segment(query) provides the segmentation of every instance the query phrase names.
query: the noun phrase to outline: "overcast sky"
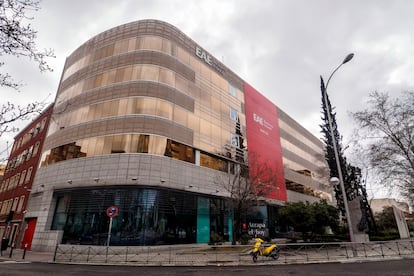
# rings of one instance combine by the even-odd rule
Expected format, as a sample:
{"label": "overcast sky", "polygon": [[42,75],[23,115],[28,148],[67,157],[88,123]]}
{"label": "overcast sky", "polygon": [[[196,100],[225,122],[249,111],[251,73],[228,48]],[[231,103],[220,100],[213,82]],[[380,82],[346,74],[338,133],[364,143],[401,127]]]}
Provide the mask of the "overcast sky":
{"label": "overcast sky", "polygon": [[[49,61],[54,69],[53,73],[38,73],[36,65],[23,59],[3,58],[7,64],[2,68],[27,85],[19,93],[2,88],[2,101],[10,100],[22,104],[45,99],[50,103],[54,100],[65,60],[76,48],[93,36],[118,25],[141,19],[159,19],[174,25],[208,51],[315,135],[320,138],[321,106],[319,75],[323,76],[326,80],[348,53],[355,53],[354,59],[342,67],[330,82],[328,91],[332,104],[336,107],[339,130],[344,137],[344,145],[351,138],[354,123],[348,113],[364,108],[364,101],[370,92],[376,91],[387,92],[396,97],[404,90],[413,91],[414,81],[412,74],[414,70],[414,15],[414,1],[364,0],[214,0],[120,0],[116,1],[102,0],[72,0],[68,1],[42,0],[40,11],[34,13],[33,27],[38,31],[38,48],[51,48],[55,50],[56,58]],[[11,146],[14,138],[6,135],[0,139],[0,151],[4,151],[7,140]]]}

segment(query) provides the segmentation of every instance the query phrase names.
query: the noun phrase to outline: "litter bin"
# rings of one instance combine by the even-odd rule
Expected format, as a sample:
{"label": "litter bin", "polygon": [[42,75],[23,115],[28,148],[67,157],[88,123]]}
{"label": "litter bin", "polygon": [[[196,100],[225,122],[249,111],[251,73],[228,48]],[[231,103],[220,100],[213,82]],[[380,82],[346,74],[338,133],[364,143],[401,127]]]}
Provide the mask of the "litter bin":
{"label": "litter bin", "polygon": [[7,250],[8,245],[9,241],[9,239],[7,238],[3,238],[1,244],[1,251]]}

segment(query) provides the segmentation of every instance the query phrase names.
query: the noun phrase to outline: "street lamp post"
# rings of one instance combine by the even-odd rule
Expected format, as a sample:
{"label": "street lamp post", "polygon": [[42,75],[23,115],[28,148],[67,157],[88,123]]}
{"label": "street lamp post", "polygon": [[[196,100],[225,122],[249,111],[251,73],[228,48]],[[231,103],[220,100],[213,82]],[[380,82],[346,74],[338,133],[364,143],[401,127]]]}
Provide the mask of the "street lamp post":
{"label": "street lamp post", "polygon": [[[327,116],[332,143],[333,148],[338,172],[338,179],[340,187],[343,197],[344,206],[346,218],[349,230],[350,240],[352,243],[354,240],[352,225],[349,210],[347,196],[345,190],[343,177],[339,158],[338,147],[335,140],[334,136],[334,132],[330,110],[327,110]],[[321,81],[321,86],[323,97],[324,102],[326,107],[328,106],[327,89],[329,82],[336,71],[344,64],[348,62],[353,58],[354,54],[348,54],[341,64],[332,72],[327,81],[326,85],[324,84],[322,76],[321,77],[322,83]],[[335,181],[334,177],[332,180]]]}

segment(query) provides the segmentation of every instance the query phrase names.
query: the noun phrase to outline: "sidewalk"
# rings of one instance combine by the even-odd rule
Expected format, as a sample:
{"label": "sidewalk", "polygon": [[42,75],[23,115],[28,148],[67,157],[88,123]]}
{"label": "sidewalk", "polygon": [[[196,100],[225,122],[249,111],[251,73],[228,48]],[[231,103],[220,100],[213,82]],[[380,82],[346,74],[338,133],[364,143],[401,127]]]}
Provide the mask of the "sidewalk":
{"label": "sidewalk", "polygon": [[24,250],[20,249],[13,249],[11,258],[10,253],[11,249],[9,247],[6,251],[2,251],[2,256],[0,256],[0,262],[11,262],[9,261],[18,262],[42,262],[44,263],[53,262],[54,252],[45,252],[31,251],[27,251],[24,254]]}
{"label": "sidewalk", "polygon": [[[279,259],[275,260],[265,257],[259,257],[257,264],[253,262],[248,250],[226,250],[232,246],[215,247],[204,244],[194,244],[163,247],[164,246],[144,247],[112,247],[108,248],[101,246],[94,247],[70,245],[60,245],[56,255],[56,263],[115,265],[158,266],[226,266],[251,265],[279,265],[340,262],[344,263],[378,261],[406,259],[414,259],[414,243],[408,240],[409,244],[398,243],[396,247],[391,244],[384,244],[381,249],[377,244],[368,244],[358,248],[357,254],[353,256],[346,247],[334,248],[327,247],[303,249],[303,244],[280,244],[282,251]],[[30,262],[53,263],[55,252],[26,251],[19,249],[13,249],[11,256],[9,247],[0,257],[0,262]],[[299,246],[292,248],[288,246]]]}

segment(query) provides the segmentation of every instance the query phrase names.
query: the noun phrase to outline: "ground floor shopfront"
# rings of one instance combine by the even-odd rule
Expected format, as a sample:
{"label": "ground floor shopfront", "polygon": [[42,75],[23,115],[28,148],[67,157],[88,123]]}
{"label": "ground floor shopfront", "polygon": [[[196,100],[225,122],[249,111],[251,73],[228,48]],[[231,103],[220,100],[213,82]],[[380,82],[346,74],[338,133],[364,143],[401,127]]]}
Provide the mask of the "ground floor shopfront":
{"label": "ground floor shopfront", "polygon": [[[233,214],[227,200],[222,198],[169,189],[145,187],[101,187],[55,192],[56,204],[51,230],[63,230],[63,236],[62,243],[103,245],[107,243],[110,221],[107,211],[108,207],[113,206],[117,207],[117,215],[112,218],[110,244],[130,246],[137,245],[150,245],[196,243],[206,243],[217,240],[231,241],[233,231]],[[260,233],[273,234],[275,227],[274,208],[263,206],[256,206],[242,219],[241,230],[252,234]]]}

